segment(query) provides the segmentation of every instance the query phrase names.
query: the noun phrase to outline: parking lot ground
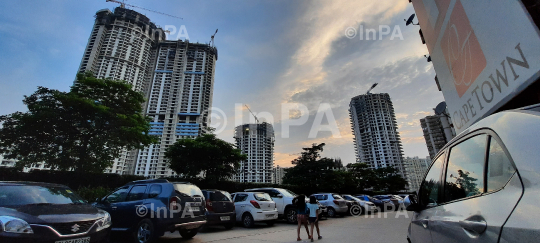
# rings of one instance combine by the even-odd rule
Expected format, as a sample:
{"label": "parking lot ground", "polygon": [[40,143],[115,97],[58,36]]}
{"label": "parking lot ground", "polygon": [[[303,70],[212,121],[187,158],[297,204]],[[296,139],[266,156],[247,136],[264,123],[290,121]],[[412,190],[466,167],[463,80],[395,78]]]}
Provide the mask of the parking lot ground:
{"label": "parking lot ground", "polygon": [[[323,239],[314,241],[319,243],[330,242],[362,242],[366,243],[391,242],[406,242],[407,229],[412,213],[402,211],[400,212],[377,213],[373,215],[363,215],[356,217],[348,216],[321,220],[320,223],[321,234]],[[248,229],[238,226],[229,231],[220,226],[210,227],[204,231],[199,233],[192,239],[182,239],[178,232],[168,233],[161,237],[158,242],[168,243],[177,242],[191,242],[195,243],[210,242],[222,242],[226,243],[239,242],[252,242],[256,243],[267,242],[296,242],[296,226],[281,221],[272,226],[268,226],[265,224],[256,224],[254,228]],[[302,242],[309,242],[304,228],[301,232]]]}

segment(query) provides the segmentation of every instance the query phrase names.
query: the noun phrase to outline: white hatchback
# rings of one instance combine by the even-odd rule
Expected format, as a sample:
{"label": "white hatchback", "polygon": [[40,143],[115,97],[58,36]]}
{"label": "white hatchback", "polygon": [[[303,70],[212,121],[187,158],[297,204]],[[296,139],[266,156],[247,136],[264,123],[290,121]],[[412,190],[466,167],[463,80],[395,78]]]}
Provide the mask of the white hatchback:
{"label": "white hatchback", "polygon": [[236,221],[241,222],[244,227],[251,227],[257,222],[264,222],[269,225],[273,225],[278,218],[278,213],[277,209],[276,204],[269,195],[269,194],[261,192],[238,192],[233,194],[233,199],[235,207],[236,213]]}

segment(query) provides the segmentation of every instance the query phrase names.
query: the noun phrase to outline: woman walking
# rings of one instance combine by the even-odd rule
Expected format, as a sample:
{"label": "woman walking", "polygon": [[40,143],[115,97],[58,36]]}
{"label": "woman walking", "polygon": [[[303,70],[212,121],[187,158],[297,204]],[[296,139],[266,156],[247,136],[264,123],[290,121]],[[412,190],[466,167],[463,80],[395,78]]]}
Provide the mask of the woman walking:
{"label": "woman walking", "polygon": [[297,233],[297,241],[301,241],[300,234],[301,225],[303,224],[305,228],[308,235],[308,239],[310,239],[309,236],[309,232],[307,222],[307,213],[306,196],[302,194],[293,199],[293,205],[295,205],[297,209],[297,220],[298,224]]}
{"label": "woman walking", "polygon": [[318,219],[320,211],[319,208],[317,201],[315,197],[316,196],[310,196],[310,203],[306,206],[309,210],[309,220],[311,228],[311,232],[310,237],[312,243],[313,241],[313,234],[314,226],[316,226],[317,233],[318,235],[318,239],[322,239],[322,237],[320,234],[320,232],[318,224]]}

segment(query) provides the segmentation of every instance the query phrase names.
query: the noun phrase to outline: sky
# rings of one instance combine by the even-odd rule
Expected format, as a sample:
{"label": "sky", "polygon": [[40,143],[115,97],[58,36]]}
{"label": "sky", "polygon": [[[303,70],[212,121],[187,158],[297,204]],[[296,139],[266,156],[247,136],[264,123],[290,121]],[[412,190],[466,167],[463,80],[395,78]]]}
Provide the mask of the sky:
{"label": "sky", "polygon": [[[427,157],[428,153],[419,120],[433,113],[433,108],[444,99],[434,80],[435,74],[432,64],[426,61],[427,49],[421,42],[417,26],[405,26],[404,19],[414,13],[413,5],[404,0],[310,1],[259,0],[163,1],[130,0],[125,3],[184,18],[179,19],[136,8],[131,8],[144,14],[160,27],[171,26],[169,30],[185,28],[181,36],[171,31],[169,39],[184,38],[187,32],[190,42],[208,43],[216,28],[215,44],[218,50],[213,98],[212,126],[216,127],[219,138],[234,143],[234,125],[250,122],[251,115],[242,105],[247,105],[261,120],[272,123],[276,134],[275,149],[275,165],[291,167],[291,160],[298,156],[302,148],[315,143],[326,143],[323,156],[341,158],[344,164],[355,162],[354,145],[348,109],[351,98],[365,93],[374,82],[379,84],[371,93],[388,93],[393,102],[405,156]],[[0,115],[27,110],[21,99],[31,94],[40,86],[67,91],[73,82],[92,28],[96,11],[107,8],[112,10],[119,5],[102,0],[61,0],[39,1],[0,1],[0,111]],[[375,29],[375,39],[372,32],[367,33],[369,29]],[[306,120],[302,125],[291,125]],[[295,107],[287,111],[282,107]],[[288,137],[284,127],[288,126]]]}

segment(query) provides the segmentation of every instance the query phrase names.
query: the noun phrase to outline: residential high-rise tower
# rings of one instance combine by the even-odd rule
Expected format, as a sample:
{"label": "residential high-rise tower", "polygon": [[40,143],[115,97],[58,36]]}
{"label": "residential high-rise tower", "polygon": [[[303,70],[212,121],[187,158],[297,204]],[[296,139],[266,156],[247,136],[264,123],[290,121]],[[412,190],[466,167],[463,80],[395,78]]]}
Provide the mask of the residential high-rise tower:
{"label": "residential high-rise tower", "polygon": [[272,183],[273,179],[273,161],[274,143],[275,139],[273,127],[271,124],[265,122],[258,124],[246,124],[235,127],[235,138],[237,148],[241,150],[244,155],[245,153],[248,157],[247,161],[242,161],[239,173],[234,176],[234,180],[240,182]]}
{"label": "residential high-rise tower", "polygon": [[391,166],[399,170],[403,177],[406,179],[406,174],[403,165],[403,153],[401,141],[397,128],[397,124],[393,106],[390,97],[387,93],[375,94],[366,94],[357,96],[351,99],[349,111],[354,138],[356,158],[357,162],[365,163],[372,169]]}

